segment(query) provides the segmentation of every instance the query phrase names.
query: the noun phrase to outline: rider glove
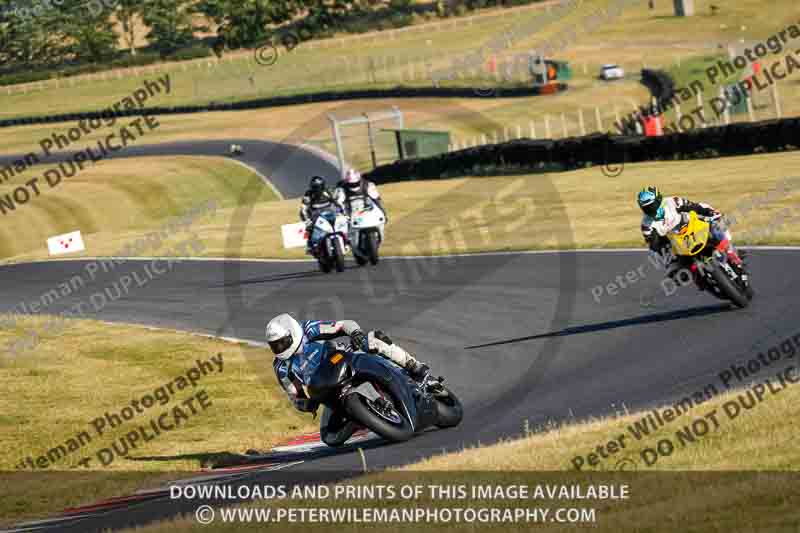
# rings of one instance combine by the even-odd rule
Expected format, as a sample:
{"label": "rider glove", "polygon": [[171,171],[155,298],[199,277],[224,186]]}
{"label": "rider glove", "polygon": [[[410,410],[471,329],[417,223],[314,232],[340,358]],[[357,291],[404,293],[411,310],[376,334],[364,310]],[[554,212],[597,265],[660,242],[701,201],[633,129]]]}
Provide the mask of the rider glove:
{"label": "rider glove", "polygon": [[362,330],[355,330],[349,335],[351,339],[354,350],[368,351],[369,350],[367,337]]}

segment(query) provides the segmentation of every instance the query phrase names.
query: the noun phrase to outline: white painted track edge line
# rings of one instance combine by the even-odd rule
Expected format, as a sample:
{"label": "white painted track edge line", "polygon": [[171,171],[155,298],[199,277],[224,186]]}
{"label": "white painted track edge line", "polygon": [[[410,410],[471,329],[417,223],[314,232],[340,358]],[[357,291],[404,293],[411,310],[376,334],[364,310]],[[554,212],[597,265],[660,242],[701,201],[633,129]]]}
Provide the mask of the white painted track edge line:
{"label": "white painted track edge line", "polygon": [[[184,261],[197,261],[220,262],[225,261],[265,263],[316,263],[316,259],[249,258],[227,257],[186,257],[164,256],[130,257],[104,256],[96,257],[56,258],[4,263],[0,266],[10,266],[24,264],[50,263],[60,261],[95,261],[110,260],[141,261],[163,260]],[[533,250],[482,252],[430,255],[381,256],[381,259],[390,259],[394,260],[475,257],[482,257],[520,255],[540,255],[566,253],[616,253],[647,252],[647,248],[583,248],[579,249]],[[800,246],[759,245],[751,246],[746,245],[737,247],[747,250],[784,251],[800,251]]]}

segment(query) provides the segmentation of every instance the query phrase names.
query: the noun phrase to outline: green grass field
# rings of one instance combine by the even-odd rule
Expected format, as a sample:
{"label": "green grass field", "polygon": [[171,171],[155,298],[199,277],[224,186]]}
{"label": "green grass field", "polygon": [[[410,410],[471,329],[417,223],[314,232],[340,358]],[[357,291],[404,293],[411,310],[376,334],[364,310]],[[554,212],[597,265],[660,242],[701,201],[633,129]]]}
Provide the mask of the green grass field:
{"label": "green grass field", "polygon": [[[728,42],[763,38],[784,27],[792,19],[780,1],[768,13],[755,2],[720,3],[720,13],[711,17],[707,2],[698,2],[698,16],[680,21],[670,16],[671,6],[664,4],[650,12],[644,2],[623,12],[619,17],[588,32],[578,31],[565,50],[555,57],[572,61],[574,75],[569,91],[557,95],[510,99],[388,99],[314,104],[248,111],[159,116],[160,127],[148,136],[148,142],[200,139],[255,138],[311,143],[334,153],[327,113],[345,117],[397,106],[403,111],[406,127],[449,131],[457,145],[490,143],[518,137],[558,138],[597,131],[617,131],[613,123],[648,101],[648,91],[635,79],[642,65],[667,67],[681,85],[696,79],[704,80],[706,107],[720,87],[705,80],[705,68],[723,55]],[[194,93],[204,86],[217,101],[306,91],[304,87],[280,88],[291,80],[308,84],[320,79],[330,84],[355,69],[361,57],[379,58],[387,54],[404,54],[414,58],[418,48],[434,48],[434,62],[426,62],[434,69],[449,66],[448,49],[462,55],[492,40],[502,28],[523,28],[541,14],[529,9],[516,18],[494,18],[468,27],[438,30],[429,40],[410,35],[373,42],[346,52],[354,58],[337,64],[340,50],[298,47],[270,68],[250,66],[245,76],[245,61],[223,62],[218,70],[171,64],[173,95],[156,97],[150,104],[168,104],[205,101]],[[59,90],[8,97],[0,94],[0,101],[6,100],[11,114],[45,109],[57,100],[59,109],[97,107],[118,100],[139,86],[145,77],[127,76],[121,79]],[[70,126],[65,124],[54,127],[48,124],[0,130],[0,153],[20,153],[39,150],[38,141]],[[573,15],[549,25],[529,39],[521,39],[503,52],[507,56],[526,51],[580,22],[579,29],[604,2],[584,2]],[[345,157],[360,171],[371,168],[365,128],[345,129]],[[800,113],[800,70],[778,84],[783,117]],[[622,64],[634,78],[608,84],[594,79],[600,64],[611,61]],[[771,89],[755,94],[753,119],[771,119],[777,116]],[[378,133],[378,162],[391,161],[397,155],[386,134]],[[419,67],[413,80],[405,79],[404,84],[426,83]],[[388,86],[401,82],[401,78],[389,80],[375,77],[377,85]],[[360,86],[361,82],[344,80],[337,88]],[[688,102],[682,106],[683,115],[691,113],[696,104]],[[104,129],[86,137],[87,143],[107,133]],[[733,115],[733,121],[749,120],[749,114]],[[667,113],[667,124],[677,119],[674,110]],[[719,122],[707,106],[710,122]],[[459,79],[444,83],[463,84],[470,80]],[[402,66],[407,79],[412,72]]]}
{"label": "green grass field", "polygon": [[[595,76],[603,62],[615,62],[634,70],[645,64],[673,64],[677,57],[688,58],[714,48],[714,43],[766,37],[779,27],[782,21],[790,21],[791,0],[772,2],[768,11],[756,0],[713,2],[722,7],[718,15],[710,16],[709,0],[697,2],[698,16],[682,19],[672,16],[672,4],[658,3],[657,9],[649,10],[645,1],[630,7],[616,17],[595,17],[594,12],[612,3],[605,0],[587,0],[567,15],[532,34],[525,30],[535,19],[544,17],[544,10],[524,9],[512,17],[478,19],[474,24],[441,29],[426,35],[397,33],[395,38],[375,39],[342,49],[300,45],[292,51],[283,53],[275,65],[261,69],[249,54],[237,54],[234,61],[223,60],[214,69],[215,60],[188,65],[176,63],[168,65],[176,84],[172,96],[157,103],[166,105],[238,99],[246,95],[294,94],[338,86],[361,86],[372,83],[426,83],[424,70],[446,67],[452,58],[466,55],[506,31],[518,27],[520,38],[500,51],[500,57],[526,51],[544,43],[565,29],[576,26],[576,37],[568,39],[569,47],[560,56],[571,61],[580,75],[586,62],[590,75]],[[99,107],[127,94],[141,84],[143,78],[128,76],[124,79],[100,80],[73,88],[68,80],[56,93],[62,97],[42,109],[42,97],[35,92],[3,98],[15,115]],[[592,31],[584,31],[586,21],[601,21]]]}

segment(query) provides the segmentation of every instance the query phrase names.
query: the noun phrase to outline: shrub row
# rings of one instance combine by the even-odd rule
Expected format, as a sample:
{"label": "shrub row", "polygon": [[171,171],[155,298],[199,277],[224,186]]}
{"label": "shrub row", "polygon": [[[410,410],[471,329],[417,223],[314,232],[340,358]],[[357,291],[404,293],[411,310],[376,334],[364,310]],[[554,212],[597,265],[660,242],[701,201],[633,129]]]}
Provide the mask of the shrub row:
{"label": "shrub row", "polygon": [[431,157],[402,160],[375,168],[365,176],[379,184],[418,179],[436,179],[479,174],[488,169],[494,173],[528,169],[536,171],[569,170],[598,165],[615,165],[645,161],[698,159],[792,150],[796,150],[800,144],[800,117],[751,123],[740,123],[656,137],[632,136],[615,136],[600,133],[557,140],[536,140],[522,139],[498,144],[475,147]]}
{"label": "shrub row", "polygon": [[[243,110],[295,105],[316,102],[358,99],[435,97],[478,97],[478,92],[486,90],[473,88],[397,87],[391,89],[369,89],[334,92],[321,92],[302,95],[289,95],[226,103],[212,103],[204,105],[191,105],[167,107],[155,107],[124,110],[114,113],[115,116],[161,115],[219,111]],[[44,116],[24,117],[0,120],[0,127],[63,122],[94,118],[104,115],[104,111],[91,111],[59,114]],[[498,88],[494,96],[509,97],[521,97],[541,94],[541,89],[532,87],[522,87],[518,88]],[[557,84],[557,90],[562,91],[568,87],[564,84]]]}
{"label": "shrub row", "polygon": [[641,83],[647,87],[653,97],[655,97],[659,105],[661,105],[672,100],[675,94],[675,84],[673,79],[669,74],[664,71],[648,69],[642,69],[641,74]]}

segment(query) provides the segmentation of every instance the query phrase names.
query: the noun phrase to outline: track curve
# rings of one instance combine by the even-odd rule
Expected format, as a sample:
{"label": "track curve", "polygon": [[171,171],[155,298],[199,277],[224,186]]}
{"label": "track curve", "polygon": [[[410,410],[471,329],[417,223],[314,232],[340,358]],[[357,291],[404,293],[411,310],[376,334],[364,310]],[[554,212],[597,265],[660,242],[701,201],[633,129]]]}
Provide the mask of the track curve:
{"label": "track curve", "polygon": [[[333,183],[338,175],[338,166],[334,158],[323,156],[309,148],[285,143],[253,139],[223,139],[204,141],[180,141],[157,144],[131,145],[120,151],[109,153],[105,159],[122,159],[126,158],[182,155],[193,156],[210,156],[231,158],[253,168],[266,179],[286,198],[300,197],[306,189],[310,175],[320,174]],[[62,151],[41,158],[40,164],[55,164],[70,159],[77,152],[71,151]],[[24,154],[0,155],[0,167],[4,167],[24,158]],[[244,152],[234,158],[229,152],[231,144],[239,144]]]}
{"label": "track curve", "polygon": [[[100,319],[145,324],[260,340],[267,318],[324,295],[338,295],[316,311],[316,316],[353,317],[365,327],[384,329],[444,375],[466,405],[464,424],[455,429],[429,432],[405,443],[366,450],[366,459],[371,469],[405,464],[436,453],[522,434],[526,419],[531,428],[552,421],[608,414],[624,406],[630,409],[644,408],[702,388],[733,363],[752,358],[763,349],[797,333],[799,273],[785,265],[797,258],[798,250],[758,249],[749,254],[757,295],[751,307],[740,311],[687,287],[668,297],[660,290],[661,274],[651,267],[644,267],[645,278],[596,301],[591,290],[648,263],[645,252],[618,251],[488,254],[453,257],[435,273],[424,258],[388,258],[372,269],[351,268],[339,275],[320,275],[312,262],[240,261],[241,279],[225,279],[226,261],[185,261],[170,272],[104,308]],[[18,302],[36,297],[84,268],[85,261],[54,261],[0,267],[0,288],[5,296],[0,311],[8,311]],[[82,521],[75,531],[138,524],[177,513],[170,500],[142,503],[135,508]],[[103,287],[123,273],[141,267],[141,260],[132,260],[103,276],[77,294],[55,302],[46,312],[58,313]],[[306,461],[292,472],[361,469],[359,454],[345,453]],[[557,285],[564,257],[575,263],[576,277],[567,287]],[[520,383],[520,369],[533,368],[547,358],[547,365],[532,381]],[[559,298],[573,297],[575,304],[570,317],[555,316]],[[225,293],[234,284],[245,294],[240,306],[231,307]],[[411,285],[408,272],[426,272]],[[268,369],[271,356],[265,349],[263,366]]]}

